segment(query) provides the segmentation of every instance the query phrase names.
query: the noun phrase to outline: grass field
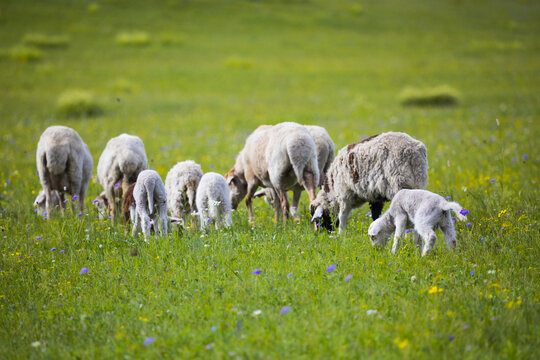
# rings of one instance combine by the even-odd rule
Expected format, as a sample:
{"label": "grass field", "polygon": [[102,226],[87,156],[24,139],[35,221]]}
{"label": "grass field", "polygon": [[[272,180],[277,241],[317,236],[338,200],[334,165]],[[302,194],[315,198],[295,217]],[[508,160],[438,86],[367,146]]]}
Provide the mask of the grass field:
{"label": "grass field", "polygon": [[[427,1],[302,1],[144,1],[140,0],[62,1],[5,0],[0,5],[0,359],[56,358],[379,358],[481,358],[536,359],[540,357],[539,204],[540,150],[540,3],[532,1]],[[451,197],[469,210],[468,223],[457,223],[458,249],[451,253],[440,243],[432,255],[424,259],[409,242],[396,255],[371,248],[368,237],[368,206],[354,211],[345,235],[312,232],[306,195],[302,197],[299,222],[291,220],[285,227],[272,221],[273,211],[261,200],[255,200],[256,227],[249,227],[244,204],[233,215],[233,228],[202,234],[195,228],[148,242],[125,235],[125,227],[99,220],[91,201],[102,189],[93,178],[83,217],[53,215],[48,221],[35,214],[32,203],[41,186],[36,174],[35,151],[40,134],[50,125],[62,124],[76,129],[90,148],[95,165],[108,139],[122,132],[138,135],[145,143],[150,165],[163,176],[179,160],[194,159],[206,171],[227,172],[249,133],[260,124],[273,124],[284,121],[325,126],[338,149],[363,137],[386,131],[403,131],[424,142],[428,148],[429,190]],[[402,106],[400,95],[406,89],[447,89],[458,91],[459,103],[451,106]],[[82,95],[96,116],[75,116],[57,101]]]}

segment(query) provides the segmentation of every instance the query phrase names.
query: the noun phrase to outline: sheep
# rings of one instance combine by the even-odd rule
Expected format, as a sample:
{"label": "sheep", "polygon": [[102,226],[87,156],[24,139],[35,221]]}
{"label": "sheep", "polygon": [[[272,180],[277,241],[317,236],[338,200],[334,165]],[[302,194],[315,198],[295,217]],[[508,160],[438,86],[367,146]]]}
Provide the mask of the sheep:
{"label": "sheep", "polygon": [[414,225],[413,236],[415,244],[419,247],[423,245],[422,257],[434,248],[436,240],[435,230],[438,226],[442,230],[448,248],[456,248],[456,235],[450,211],[454,212],[459,220],[464,221],[468,212],[455,202],[448,202],[441,196],[426,190],[414,190],[402,189],[392,199],[389,209],[369,226],[368,233],[374,247],[384,247],[391,234],[395,231],[392,253],[396,253],[400,239],[404,232],[407,225]]}
{"label": "sheep", "polygon": [[[45,215],[46,213],[46,200],[45,193],[42,189],[36,198],[34,202],[34,206],[36,209],[35,211],[40,215]],[[60,194],[56,190],[52,190],[54,191],[51,191],[51,198],[50,203],[52,208],[59,207],[61,206]]]}
{"label": "sheep", "polygon": [[[121,202],[122,194],[131,183],[135,182],[139,173],[148,168],[148,162],[143,142],[139,137],[124,133],[109,140],[99,159],[97,169],[97,179],[102,185],[104,189],[107,202],[107,212],[111,217],[114,222],[117,212],[117,202]],[[121,182],[121,189],[119,185]]]}
{"label": "sheep", "polygon": [[151,221],[151,217],[156,210],[161,227],[160,234],[167,234],[168,230],[167,203],[165,187],[161,178],[157,172],[153,170],[144,170],[139,173],[136,183],[133,188],[133,198],[135,202],[135,207],[134,222],[132,232],[134,237],[142,225],[142,231],[145,238],[150,235]]}
{"label": "sheep", "polygon": [[[313,138],[317,149],[317,158],[320,175],[319,186],[323,184],[325,175],[335,156],[335,145],[325,128],[313,125],[304,125]],[[293,218],[298,218],[298,205],[303,187],[297,184],[293,188],[293,199],[290,211]],[[265,188],[257,191],[254,195],[254,197],[260,197],[264,196],[266,202],[273,207],[276,196],[275,191],[271,188]]]}
{"label": "sheep", "polygon": [[197,211],[195,200],[195,196],[199,182],[203,174],[201,166],[193,161],[189,160],[188,161],[178,162],[168,173],[165,182],[167,197],[168,208],[172,216],[183,220],[185,215],[192,213]]}
{"label": "sheep", "polygon": [[[84,200],[89,182],[92,175],[93,159],[87,146],[76,131],[68,127],[62,126],[50,126],[43,132],[37,146],[36,156],[37,168],[45,199],[45,209],[48,214],[54,205],[59,205],[63,215],[64,209],[64,192],[73,196],[72,200],[78,199],[79,214],[84,210]],[[72,201],[72,211],[76,212],[76,203]],[[34,203],[40,203],[40,194]],[[56,190],[57,194],[53,194]]]}
{"label": "sheep", "polygon": [[312,222],[318,223],[331,232],[334,226],[329,214],[338,215],[336,223],[339,227],[339,233],[343,233],[352,209],[362,206],[366,201],[370,204],[372,220],[376,220],[380,215],[385,201],[389,201],[400,189],[424,189],[428,181],[428,173],[427,150],[424,144],[404,133],[389,132],[372,136],[358,143],[349,145],[341,149],[328,170],[324,183],[315,200],[311,202],[310,210],[312,215]]}
{"label": "sheep", "polygon": [[320,175],[317,160],[317,152],[314,140],[304,126],[294,123],[282,123],[274,126],[263,125],[256,129],[247,139],[243,150],[239,153],[234,166],[225,176],[231,192],[232,209],[236,209],[240,201],[245,197],[245,202],[248,209],[249,222],[253,224],[252,198],[259,186],[272,187],[276,192],[278,200],[274,205],[276,223],[282,211],[283,215],[283,221],[285,225],[288,217],[289,206],[286,191],[292,188],[297,183],[304,187],[308,193],[310,201],[314,201]]}
{"label": "sheep", "polygon": [[223,222],[226,228],[232,226],[231,209],[231,204],[229,188],[225,179],[222,175],[214,172],[210,172],[203,175],[199,183],[196,194],[196,204],[200,220],[201,231],[205,231],[208,223],[214,221],[216,230],[220,228]]}

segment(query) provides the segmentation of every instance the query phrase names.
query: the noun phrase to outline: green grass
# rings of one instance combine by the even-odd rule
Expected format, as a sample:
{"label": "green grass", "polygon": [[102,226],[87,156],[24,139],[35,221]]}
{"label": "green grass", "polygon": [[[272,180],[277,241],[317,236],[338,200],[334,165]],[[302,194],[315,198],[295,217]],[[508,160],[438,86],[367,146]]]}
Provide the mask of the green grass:
{"label": "green grass", "polygon": [[[25,0],[2,2],[0,10],[0,60],[0,210],[0,332],[0,358],[414,358],[539,358],[540,307],[538,206],[539,150],[539,5],[531,1],[387,1],[383,2],[329,1],[167,1],[160,5],[146,1],[73,2],[62,0],[39,2]],[[369,245],[367,207],[354,211],[345,236],[314,233],[309,222],[307,197],[302,197],[299,226],[291,220],[286,227],[272,223],[272,210],[261,200],[255,200],[256,228],[248,226],[245,205],[233,214],[234,228],[203,236],[195,229],[148,242],[126,235],[124,227],[99,220],[91,200],[101,192],[101,186],[92,180],[83,218],[67,212],[65,219],[55,214],[47,221],[33,213],[32,203],[40,188],[35,162],[35,148],[40,135],[49,125],[62,124],[75,128],[89,147],[96,163],[108,139],[125,131],[143,138],[150,163],[163,177],[178,160],[194,159],[206,171],[227,172],[249,132],[261,124],[275,124],[283,120],[326,126],[338,149],[365,136],[387,131],[404,131],[426,143],[430,168],[429,190],[449,196],[469,210],[470,225],[457,223],[458,249],[452,253],[440,241],[434,254],[423,260],[408,241],[394,257],[388,247],[379,252]],[[397,94],[406,87],[422,88],[449,83],[462,94],[457,107],[402,107]],[[67,89],[93,89],[106,111],[99,117],[63,117],[57,111],[57,99]],[[19,45],[25,34],[64,34],[70,45],[59,50],[42,47],[37,61],[14,61],[8,50]],[[114,38],[127,29],[143,29],[150,40],[142,46],[120,46]],[[279,314],[286,305],[292,311]]]}

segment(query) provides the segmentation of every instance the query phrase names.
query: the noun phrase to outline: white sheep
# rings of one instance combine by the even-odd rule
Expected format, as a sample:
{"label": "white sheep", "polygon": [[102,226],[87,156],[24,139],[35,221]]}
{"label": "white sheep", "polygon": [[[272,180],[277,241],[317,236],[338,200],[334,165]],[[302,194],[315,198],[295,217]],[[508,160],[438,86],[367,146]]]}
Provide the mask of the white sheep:
{"label": "white sheep", "polygon": [[151,219],[156,211],[161,228],[159,234],[167,234],[169,230],[168,225],[166,191],[162,179],[156,171],[152,170],[142,170],[139,174],[133,190],[133,198],[135,202],[135,216],[132,233],[134,237],[141,227],[145,238],[150,235],[151,225]]}
{"label": "white sheep", "polygon": [[245,197],[245,202],[248,209],[249,222],[253,224],[252,198],[259,186],[271,187],[275,190],[278,200],[274,204],[276,222],[282,211],[284,223],[286,223],[288,217],[289,207],[286,191],[298,183],[305,188],[312,202],[315,198],[320,175],[317,160],[317,152],[314,140],[304,126],[294,123],[282,123],[274,126],[260,126],[247,138],[244,148],[238,155],[235,165],[225,176],[229,185],[233,209],[237,208],[239,202]]}
{"label": "white sheep", "polygon": [[448,248],[456,248],[456,238],[454,226],[451,216],[450,211],[454,212],[459,220],[466,220],[467,211],[463,209],[458,203],[446,201],[442,196],[425,190],[411,190],[405,189],[399,191],[392,200],[389,209],[369,226],[368,232],[373,246],[384,247],[391,234],[395,231],[392,253],[396,253],[401,238],[407,226],[412,224],[414,226],[413,237],[415,244],[419,247],[423,246],[422,257],[433,249],[436,242],[435,230],[439,227],[443,233]]}
{"label": "white sheep", "polygon": [[[53,206],[59,205],[63,214],[64,208],[64,193],[72,194],[72,211],[76,211],[75,199],[78,199],[78,206],[81,214],[84,208],[84,200],[89,182],[92,175],[93,159],[87,146],[76,131],[68,127],[62,126],[51,126],[45,130],[41,136],[37,146],[36,156],[37,168],[45,199],[45,209],[49,214]],[[35,202],[38,207],[41,201],[39,194]],[[54,190],[58,193],[53,194]]]}
{"label": "white sheep", "polygon": [[143,142],[139,137],[124,133],[109,140],[99,159],[97,169],[97,178],[103,187],[105,192],[107,211],[114,221],[117,213],[118,206],[122,199],[122,194],[130,184],[135,182],[139,173],[148,168],[148,162]]}
{"label": "white sheep", "polygon": [[[45,193],[42,189],[36,198],[34,202],[34,206],[38,215],[44,215],[46,211],[46,198]],[[50,204],[51,208],[59,207],[61,206],[60,195],[57,190],[53,190],[52,192],[51,190],[51,195]]]}
{"label": "white sheep", "polygon": [[200,165],[191,160],[179,162],[169,171],[166,177],[165,184],[167,195],[168,208],[174,218],[184,219],[185,216],[197,211],[195,200],[196,193],[198,185],[203,173]]}
{"label": "white sheep", "polygon": [[324,183],[315,200],[311,202],[312,221],[318,223],[330,231],[334,228],[330,214],[338,217],[339,234],[344,231],[352,209],[362,206],[365,202],[369,202],[373,221],[380,216],[385,201],[389,201],[400,189],[424,189],[428,181],[428,173],[427,150],[423,143],[403,133],[388,132],[370,137],[358,143],[352,144],[341,149],[328,170]]}
{"label": "white sheep", "polygon": [[[316,146],[317,154],[317,160],[320,174],[319,187],[324,183],[324,178],[327,171],[335,156],[335,146],[326,129],[322,127],[313,125],[304,125],[313,138]],[[303,188],[303,187],[297,184],[292,188],[293,194],[293,198],[290,210],[291,214],[294,218],[298,218],[298,206]],[[274,202],[276,198],[276,192],[271,188],[265,188],[258,191],[254,194],[254,197],[260,197],[264,196],[265,200],[269,205],[274,206]]]}
{"label": "white sheep", "polygon": [[203,175],[200,180],[196,195],[196,204],[200,220],[200,226],[203,231],[207,229],[207,224],[213,221],[216,229],[219,229],[223,222],[227,228],[232,225],[231,213],[232,209],[229,190],[226,180],[223,176],[214,172],[210,172]]}

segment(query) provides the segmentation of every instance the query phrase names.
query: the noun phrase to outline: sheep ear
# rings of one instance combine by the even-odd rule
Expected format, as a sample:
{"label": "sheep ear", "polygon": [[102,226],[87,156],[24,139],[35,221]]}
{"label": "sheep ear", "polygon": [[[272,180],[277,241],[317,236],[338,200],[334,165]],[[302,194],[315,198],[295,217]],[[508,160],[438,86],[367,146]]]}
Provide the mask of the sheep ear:
{"label": "sheep ear", "polygon": [[253,195],[255,198],[264,197],[266,194],[264,189],[260,189],[262,190],[259,190]]}
{"label": "sheep ear", "polygon": [[34,202],[34,206],[36,206],[41,203],[45,201],[45,195],[43,191],[40,191]]}
{"label": "sheep ear", "polygon": [[230,185],[230,183],[234,181],[235,176],[233,175],[226,179],[228,185]]}
{"label": "sheep ear", "polygon": [[318,219],[322,217],[323,215],[324,210],[323,210],[322,206],[318,206],[315,210],[313,216],[311,220],[312,223],[316,221]]}

